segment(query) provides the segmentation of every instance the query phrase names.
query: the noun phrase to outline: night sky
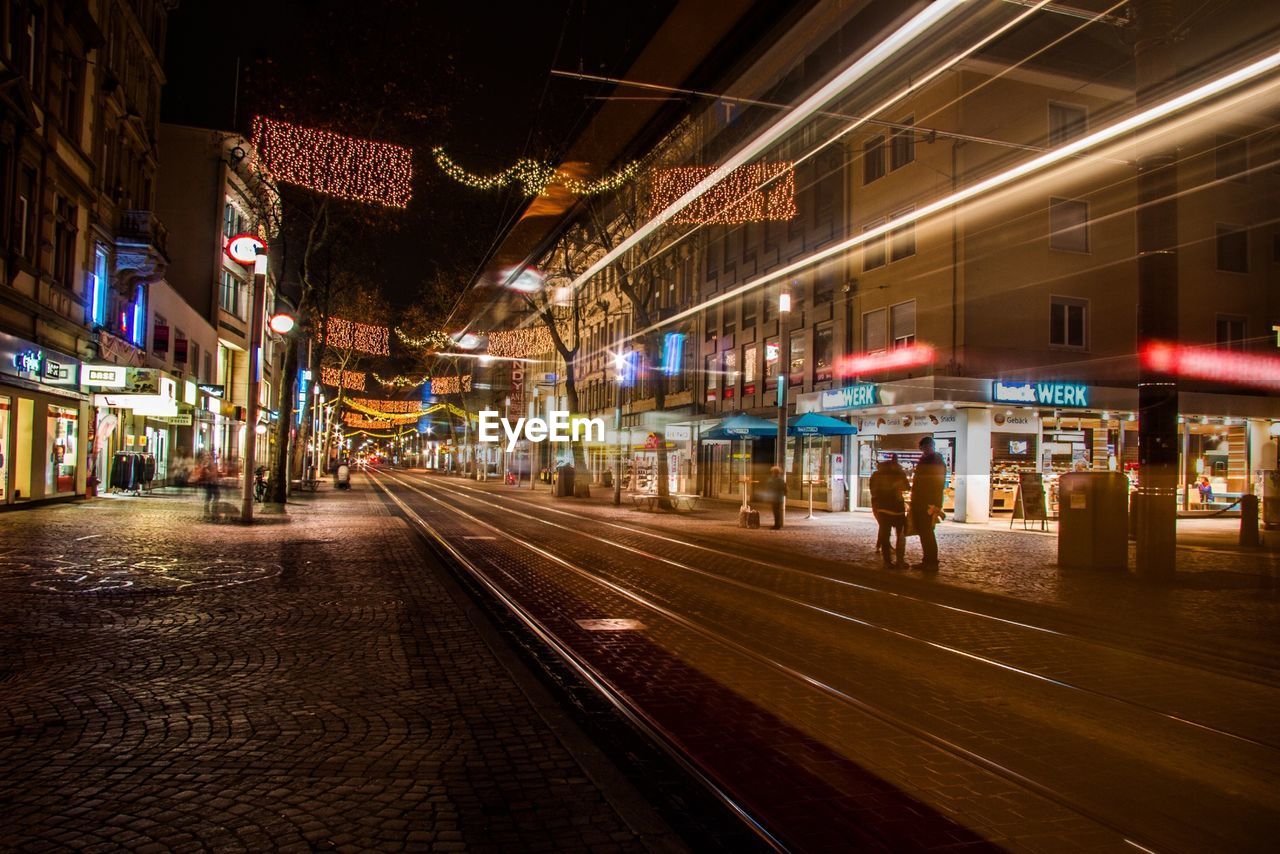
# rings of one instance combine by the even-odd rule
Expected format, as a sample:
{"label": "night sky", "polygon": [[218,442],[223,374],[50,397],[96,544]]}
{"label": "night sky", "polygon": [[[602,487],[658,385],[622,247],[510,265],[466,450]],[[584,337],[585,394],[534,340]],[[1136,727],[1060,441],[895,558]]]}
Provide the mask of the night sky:
{"label": "night sky", "polygon": [[515,192],[475,191],[441,175],[429,152],[440,144],[461,164],[479,173],[501,169],[522,155],[557,160],[606,90],[578,82],[548,77],[552,67],[620,76],[673,5],[668,2],[622,4],[608,0],[505,4],[479,3],[422,3],[415,0],[272,0],[248,12],[206,2],[182,3],[170,18],[163,110],[164,121],[247,132],[255,112],[409,146],[415,150],[415,202],[374,236],[371,248],[385,295],[398,304],[410,302],[424,279],[439,274],[465,283],[524,203]]}

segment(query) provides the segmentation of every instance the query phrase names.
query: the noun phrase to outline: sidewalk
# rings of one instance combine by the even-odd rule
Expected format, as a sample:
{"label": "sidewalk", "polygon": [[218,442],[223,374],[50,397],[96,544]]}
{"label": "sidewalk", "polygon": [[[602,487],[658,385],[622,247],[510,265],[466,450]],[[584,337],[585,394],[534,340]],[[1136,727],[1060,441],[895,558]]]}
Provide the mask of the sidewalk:
{"label": "sidewalk", "polygon": [[425,559],[405,521],[389,513],[366,481],[347,494],[327,490],[295,499],[284,516],[264,516],[254,525],[200,523],[198,498],[172,490],[141,498],[101,500],[0,515],[0,620],[9,639],[0,671],[6,698],[0,713],[0,803],[5,804],[0,846],[13,851],[58,847],[92,850],[517,850],[626,851],[681,848],[679,842],[565,716],[510,652],[488,646],[493,629],[478,626]]}

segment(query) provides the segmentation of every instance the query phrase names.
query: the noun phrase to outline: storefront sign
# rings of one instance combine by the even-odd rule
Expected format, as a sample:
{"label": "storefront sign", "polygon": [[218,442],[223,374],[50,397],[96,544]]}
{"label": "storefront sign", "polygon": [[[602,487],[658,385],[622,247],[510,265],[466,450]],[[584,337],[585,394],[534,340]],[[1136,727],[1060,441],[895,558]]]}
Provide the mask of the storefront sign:
{"label": "storefront sign", "polygon": [[665,439],[672,441],[690,441],[692,434],[691,427],[687,425],[673,425],[667,427],[665,431]]}
{"label": "storefront sign", "polygon": [[150,420],[175,426],[191,426],[193,422],[193,417],[191,413],[183,413],[175,416],[154,416],[149,419]]}
{"label": "storefront sign", "polygon": [[127,370],[124,366],[112,365],[91,365],[84,365],[84,384],[91,387],[106,388],[123,388],[127,383]]}
{"label": "storefront sign", "polygon": [[209,396],[221,399],[224,395],[224,386],[211,384],[198,384],[197,388],[200,392]]}
{"label": "storefront sign", "polygon": [[992,400],[996,402],[1059,407],[1087,407],[1089,403],[1088,386],[1078,384],[1050,382],[1018,382],[1008,383],[996,380],[992,385]]}
{"label": "storefront sign", "polygon": [[822,392],[820,406],[823,411],[834,410],[840,410],[873,406],[879,404],[878,386],[870,383],[859,383],[845,388],[826,390]]}
{"label": "storefront sign", "polygon": [[0,372],[52,386],[77,387],[80,380],[80,361],[16,337],[0,333]]}

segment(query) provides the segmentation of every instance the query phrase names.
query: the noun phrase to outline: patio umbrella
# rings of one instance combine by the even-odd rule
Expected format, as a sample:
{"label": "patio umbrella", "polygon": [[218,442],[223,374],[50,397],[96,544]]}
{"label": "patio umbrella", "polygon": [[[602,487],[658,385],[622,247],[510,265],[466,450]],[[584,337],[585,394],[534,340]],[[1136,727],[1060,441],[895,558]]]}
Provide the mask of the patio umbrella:
{"label": "patio umbrella", "polygon": [[[804,437],[805,442],[804,453],[807,460],[808,448],[807,444],[809,436],[854,435],[858,429],[851,424],[829,416],[810,412],[788,419],[787,434]],[[809,499],[808,518],[813,518],[813,479],[809,477]]]}
{"label": "patio umbrella", "polygon": [[[745,441],[752,438],[777,437],[777,424],[765,419],[739,412],[725,418],[719,424],[702,434],[701,439],[728,440],[743,439],[745,449]],[[747,490],[747,479],[744,466],[744,474],[742,478],[742,510],[749,508]]]}

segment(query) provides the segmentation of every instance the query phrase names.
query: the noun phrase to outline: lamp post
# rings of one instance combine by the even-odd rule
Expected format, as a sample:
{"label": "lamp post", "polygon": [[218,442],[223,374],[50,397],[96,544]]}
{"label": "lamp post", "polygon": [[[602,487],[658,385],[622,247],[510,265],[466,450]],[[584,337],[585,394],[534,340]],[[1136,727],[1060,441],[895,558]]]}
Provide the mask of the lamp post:
{"label": "lamp post", "polygon": [[[784,480],[786,471],[787,386],[789,381],[791,295],[784,285],[779,295],[779,340],[778,371],[776,387],[777,393],[777,432],[775,458],[776,463],[783,471]],[[785,519],[785,500],[783,506],[783,519]]]}
{"label": "lamp post", "polygon": [[622,455],[623,449],[621,435],[624,386],[624,380],[627,364],[627,356],[620,350],[614,354],[616,395],[615,410],[615,439],[617,444],[614,464],[613,503],[616,507],[621,504],[622,465]]}
{"label": "lamp post", "polygon": [[248,395],[246,410],[246,418],[243,483],[241,522],[251,522],[253,518],[253,506],[254,472],[256,465],[257,424],[259,415],[259,400],[261,384],[261,368],[263,332],[263,319],[265,308],[265,282],[268,264],[268,256],[264,246],[258,250],[253,263],[254,270],[252,304],[250,320]]}

